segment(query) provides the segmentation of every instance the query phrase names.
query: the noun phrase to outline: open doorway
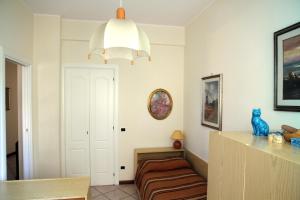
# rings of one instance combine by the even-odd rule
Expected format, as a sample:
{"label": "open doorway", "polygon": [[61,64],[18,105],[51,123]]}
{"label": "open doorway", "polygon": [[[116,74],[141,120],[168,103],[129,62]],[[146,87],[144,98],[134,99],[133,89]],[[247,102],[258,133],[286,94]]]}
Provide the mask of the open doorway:
{"label": "open doorway", "polygon": [[[17,130],[18,134],[18,150],[14,147],[9,147],[12,149],[12,155],[18,152],[19,156],[18,162],[19,170],[15,169],[16,175],[11,176],[17,178],[17,172],[19,172],[19,178],[25,179],[29,179],[33,178],[33,161],[32,126],[32,82],[31,84],[32,76],[32,66],[27,62],[5,53],[5,49],[0,45],[0,180],[7,180],[7,155],[10,154],[6,151],[11,151],[7,149],[7,143],[6,136],[7,138],[6,125],[7,125],[6,121],[8,117],[6,110],[8,109],[12,109],[12,101],[11,96],[12,90],[6,86],[6,61],[10,62],[15,65],[17,65],[17,77],[15,80],[17,79],[18,95],[18,102],[13,105],[17,106],[18,114]],[[17,168],[17,157],[15,163]]]}
{"label": "open doorway", "polygon": [[5,58],[5,96],[6,118],[6,147],[7,161],[6,165],[7,169],[7,180],[16,180],[23,179],[23,155],[22,124],[22,66],[16,62]]}

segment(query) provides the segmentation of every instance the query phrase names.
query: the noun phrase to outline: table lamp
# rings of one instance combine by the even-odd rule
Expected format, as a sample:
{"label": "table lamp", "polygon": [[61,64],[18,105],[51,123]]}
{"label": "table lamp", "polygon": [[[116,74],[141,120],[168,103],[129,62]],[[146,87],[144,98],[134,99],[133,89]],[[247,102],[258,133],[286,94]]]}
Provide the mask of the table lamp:
{"label": "table lamp", "polygon": [[173,147],[176,149],[180,149],[182,146],[182,144],[180,140],[183,140],[184,138],[184,137],[183,133],[179,130],[175,130],[171,136],[171,140],[172,139],[174,140]]}

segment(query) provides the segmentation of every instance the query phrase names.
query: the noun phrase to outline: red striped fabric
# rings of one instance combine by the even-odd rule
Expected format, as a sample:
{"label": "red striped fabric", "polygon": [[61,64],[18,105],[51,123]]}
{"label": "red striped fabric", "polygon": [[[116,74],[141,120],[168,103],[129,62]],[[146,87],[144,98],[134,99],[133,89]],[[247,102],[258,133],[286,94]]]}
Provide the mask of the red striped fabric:
{"label": "red striped fabric", "polygon": [[139,165],[136,175],[136,182],[140,197],[141,200],[187,200],[206,199],[207,187],[207,183],[205,179],[193,171],[190,166],[186,161],[181,158],[174,158],[176,159],[149,160],[144,162]]}

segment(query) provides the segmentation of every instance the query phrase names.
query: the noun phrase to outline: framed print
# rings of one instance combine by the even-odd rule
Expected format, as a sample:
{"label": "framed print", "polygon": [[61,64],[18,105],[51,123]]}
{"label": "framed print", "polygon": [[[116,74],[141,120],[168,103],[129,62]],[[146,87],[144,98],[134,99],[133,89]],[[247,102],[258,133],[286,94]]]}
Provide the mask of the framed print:
{"label": "framed print", "polygon": [[222,74],[217,74],[219,75],[215,75],[202,78],[202,117],[201,124],[208,127],[218,130],[222,130]]}
{"label": "framed print", "polygon": [[284,29],[278,31],[274,33],[274,110],[289,111],[300,111],[300,22]]}
{"label": "framed print", "polygon": [[7,111],[11,109],[10,100],[10,88],[6,87],[5,90],[5,99],[6,111]]}
{"label": "framed print", "polygon": [[168,91],[167,91],[163,89],[155,89],[150,95],[148,101],[148,110],[151,116],[156,119],[158,120],[162,120],[168,117],[172,110],[173,103],[172,98]]}

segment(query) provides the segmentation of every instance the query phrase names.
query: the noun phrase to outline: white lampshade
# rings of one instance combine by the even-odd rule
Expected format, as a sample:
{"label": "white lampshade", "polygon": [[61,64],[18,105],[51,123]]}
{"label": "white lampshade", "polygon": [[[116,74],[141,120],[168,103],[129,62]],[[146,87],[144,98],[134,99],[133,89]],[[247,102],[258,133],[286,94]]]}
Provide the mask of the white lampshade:
{"label": "white lampshade", "polygon": [[143,30],[136,26],[136,25],[133,21],[125,19],[110,19],[107,23],[100,25],[91,37],[90,41],[89,50],[90,48],[89,56],[94,55],[92,54],[101,55],[105,61],[112,59],[118,58],[125,59],[132,61],[140,57],[148,57],[150,60],[150,43],[149,39]]}

